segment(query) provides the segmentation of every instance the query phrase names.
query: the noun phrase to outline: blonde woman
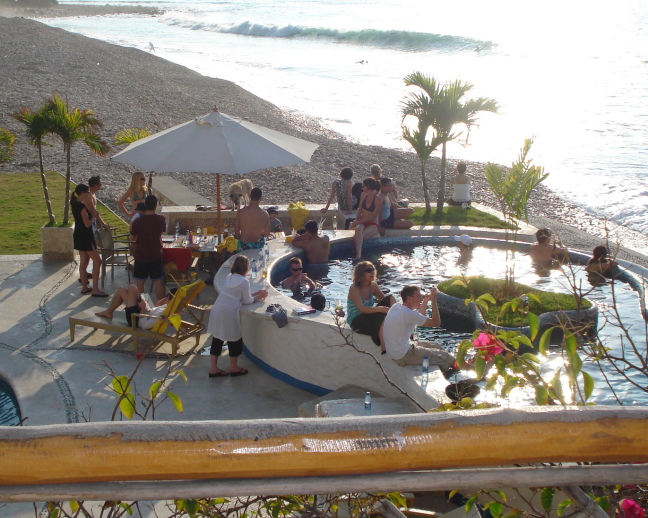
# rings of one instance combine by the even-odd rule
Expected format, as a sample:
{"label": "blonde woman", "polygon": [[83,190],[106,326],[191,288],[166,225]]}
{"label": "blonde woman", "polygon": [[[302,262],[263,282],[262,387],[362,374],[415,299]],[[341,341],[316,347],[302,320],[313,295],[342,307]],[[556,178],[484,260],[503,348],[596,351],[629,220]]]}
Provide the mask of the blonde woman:
{"label": "blonde woman", "polygon": [[[232,264],[231,269],[217,298],[211,310],[207,330],[212,335],[209,377],[214,378],[228,376],[236,377],[245,375],[249,372],[238,365],[238,357],[242,354],[243,348],[242,331],[239,314],[239,310],[243,304],[250,304],[265,300],[269,292],[263,289],[250,293],[250,283],[245,276],[249,269],[250,261],[245,255],[238,255]],[[222,351],[224,342],[228,343],[229,356],[230,358],[228,371],[223,370],[218,367],[218,359]]]}
{"label": "blonde woman", "polygon": [[353,276],[353,283],[349,289],[347,303],[347,322],[355,332],[371,336],[375,344],[381,346],[381,351],[386,351],[382,337],[382,325],[388,311],[395,301],[393,296],[384,294],[376,282],[376,268],[370,261],[361,261],[355,265]]}
{"label": "blonde woman", "polygon": [[[143,202],[147,195],[150,194],[146,184],[146,178],[143,172],[133,173],[130,185],[128,189],[118,202],[118,206],[125,215],[131,218],[136,214],[135,210],[139,202]],[[125,204],[127,200],[130,200],[130,211],[126,209]]]}

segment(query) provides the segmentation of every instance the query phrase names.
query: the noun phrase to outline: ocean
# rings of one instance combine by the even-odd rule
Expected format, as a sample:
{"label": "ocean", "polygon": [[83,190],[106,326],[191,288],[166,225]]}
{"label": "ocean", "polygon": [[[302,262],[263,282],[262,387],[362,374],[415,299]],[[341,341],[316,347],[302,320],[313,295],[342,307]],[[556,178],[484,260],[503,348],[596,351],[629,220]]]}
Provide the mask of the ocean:
{"label": "ocean", "polygon": [[460,79],[475,85],[468,96],[490,96],[502,106],[499,114],[483,114],[465,142],[452,143],[447,151],[452,158],[509,164],[516,158],[525,138],[535,138],[531,157],[551,174],[545,185],[602,216],[648,235],[648,222],[644,216],[648,202],[648,28],[648,3],[641,0],[620,0],[614,4],[597,4],[582,0],[562,1],[465,0],[459,3],[412,0],[403,3],[392,0],[251,0],[221,1],[212,0],[111,2],[86,0],[59,1],[63,3],[155,6],[166,12],[156,17],[135,15],[44,19],[44,23],[102,40],[147,51],[151,42],[158,56],[210,76],[227,79],[286,110],[301,112],[319,119],[322,124],[360,143],[407,149],[401,135],[400,103],[408,92],[402,78],[413,71],[422,71],[445,83]]}

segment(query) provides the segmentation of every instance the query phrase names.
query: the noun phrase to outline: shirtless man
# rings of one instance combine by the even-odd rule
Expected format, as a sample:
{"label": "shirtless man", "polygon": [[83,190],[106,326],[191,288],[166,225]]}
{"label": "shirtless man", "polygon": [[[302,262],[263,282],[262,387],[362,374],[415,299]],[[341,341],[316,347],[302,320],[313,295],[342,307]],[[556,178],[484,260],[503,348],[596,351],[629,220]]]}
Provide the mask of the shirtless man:
{"label": "shirtless man", "polygon": [[85,203],[86,207],[90,213],[94,216],[98,224],[99,224],[106,230],[110,230],[110,226],[104,222],[96,208],[97,204],[96,192],[101,189],[102,186],[101,181],[99,176],[94,176],[89,179],[88,184],[90,192],[90,195]]}
{"label": "shirtless man", "polygon": [[529,255],[534,263],[549,265],[555,260],[562,262],[567,258],[567,252],[562,246],[559,240],[554,240],[553,244],[549,243],[552,233],[550,229],[545,228],[537,231],[536,236],[537,242],[530,247]]}
{"label": "shirtless man", "polygon": [[312,290],[321,287],[303,272],[303,265],[301,259],[297,257],[292,257],[289,261],[289,266],[291,274],[288,278],[282,280],[281,285],[284,289],[289,289],[293,291],[300,290],[303,284],[306,286],[308,290]]}
{"label": "shirtless man", "polygon": [[327,264],[329,257],[330,249],[329,236],[318,236],[318,222],[310,220],[305,225],[305,230],[304,234],[296,236],[292,241],[292,245],[305,251],[308,260],[311,265],[316,264]]}
{"label": "shirtless man", "polygon": [[268,212],[259,207],[262,194],[261,188],[252,188],[250,195],[250,204],[238,210],[234,228],[234,235],[238,240],[238,252],[248,249],[263,249],[266,239],[270,233],[269,217]]}

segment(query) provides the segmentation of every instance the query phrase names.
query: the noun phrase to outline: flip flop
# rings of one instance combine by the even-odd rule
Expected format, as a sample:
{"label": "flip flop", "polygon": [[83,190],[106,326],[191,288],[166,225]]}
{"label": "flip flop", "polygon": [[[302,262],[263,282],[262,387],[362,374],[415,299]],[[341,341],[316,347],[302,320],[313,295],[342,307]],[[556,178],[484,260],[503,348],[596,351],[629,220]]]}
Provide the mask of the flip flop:
{"label": "flip flop", "polygon": [[213,378],[226,377],[230,375],[231,374],[227,371],[220,371],[216,373],[209,373],[209,378]]}
{"label": "flip flop", "polygon": [[96,294],[94,293],[93,292],[92,297],[108,297],[109,295],[109,294],[101,292]]}
{"label": "flip flop", "polygon": [[[87,279],[92,279],[92,275],[91,273],[87,273],[86,275]],[[79,278],[78,281],[80,283],[83,281]]]}
{"label": "flip flop", "polygon": [[232,377],[234,377],[246,375],[248,374],[248,370],[244,369],[240,369],[240,370],[233,372],[230,371],[229,375]]}
{"label": "flip flop", "polygon": [[92,292],[92,288],[91,287],[87,287],[89,288],[83,289],[81,290],[81,294],[88,294]]}

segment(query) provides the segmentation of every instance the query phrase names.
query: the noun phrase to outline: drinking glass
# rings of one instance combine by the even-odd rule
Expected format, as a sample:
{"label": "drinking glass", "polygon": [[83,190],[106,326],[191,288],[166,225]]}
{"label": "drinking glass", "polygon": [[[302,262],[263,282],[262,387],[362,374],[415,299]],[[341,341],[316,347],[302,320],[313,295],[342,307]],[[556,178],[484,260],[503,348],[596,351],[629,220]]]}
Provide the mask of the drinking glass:
{"label": "drinking glass", "polygon": [[337,229],[337,217],[334,216],[332,219],[332,226],[334,234],[336,233]]}

